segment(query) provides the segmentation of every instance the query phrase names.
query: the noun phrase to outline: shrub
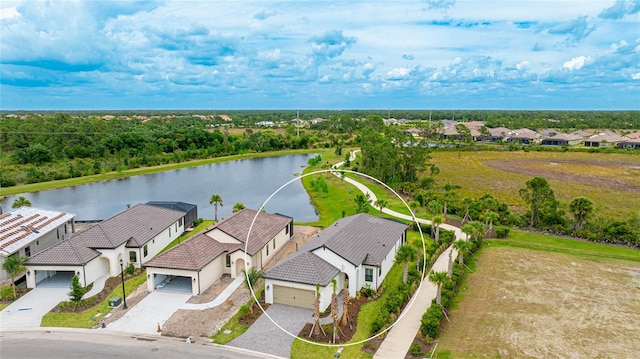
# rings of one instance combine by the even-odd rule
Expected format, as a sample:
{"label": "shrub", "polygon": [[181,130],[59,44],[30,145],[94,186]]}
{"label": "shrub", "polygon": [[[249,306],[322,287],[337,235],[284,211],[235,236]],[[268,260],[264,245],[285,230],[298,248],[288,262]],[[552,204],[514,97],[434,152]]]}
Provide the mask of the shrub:
{"label": "shrub", "polygon": [[250,314],[250,309],[248,304],[245,304],[241,306],[238,312],[242,318],[243,317],[246,316]]}
{"label": "shrub", "polygon": [[410,349],[410,352],[412,356],[417,357],[422,357],[424,354],[421,347],[418,343],[413,343],[413,344]]}
{"label": "shrub", "polygon": [[198,225],[202,224],[203,220],[203,218],[198,218],[194,220],[192,225],[193,227],[197,227]]}
{"label": "shrub", "polygon": [[385,310],[380,310],[382,311],[379,311],[374,319],[371,324],[371,334],[376,333],[383,329],[389,321],[390,319],[390,313]]}
{"label": "shrub", "polygon": [[505,227],[495,227],[496,235],[497,238],[506,238],[508,235],[510,231],[510,229]]}
{"label": "shrub", "polygon": [[129,275],[133,275],[135,270],[135,266],[134,266],[133,262],[129,262],[125,270],[125,273]]}
{"label": "shrub", "polygon": [[0,299],[4,299],[2,300],[9,299],[14,299],[12,286],[2,286],[0,289]]}
{"label": "shrub", "polygon": [[432,304],[428,310],[424,313],[421,319],[421,333],[426,337],[433,338],[437,338],[438,330],[440,325],[440,321],[443,315],[443,307],[435,304]]}
{"label": "shrub", "polygon": [[366,284],[361,290],[362,295],[363,295],[367,298],[371,298],[373,295],[373,291],[370,285],[368,284]]}

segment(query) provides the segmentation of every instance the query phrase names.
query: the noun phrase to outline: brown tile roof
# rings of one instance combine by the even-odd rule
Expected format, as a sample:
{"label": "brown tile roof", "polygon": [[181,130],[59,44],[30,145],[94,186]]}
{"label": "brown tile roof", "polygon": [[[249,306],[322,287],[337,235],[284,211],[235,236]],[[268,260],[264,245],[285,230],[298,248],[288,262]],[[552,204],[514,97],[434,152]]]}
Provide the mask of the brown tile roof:
{"label": "brown tile roof", "polygon": [[241,244],[220,243],[203,233],[201,233],[181,243],[147,262],[144,266],[150,267],[191,270],[200,270],[212,261],[224,253],[233,251],[241,247]]}
{"label": "brown tile roof", "polygon": [[599,143],[604,142],[613,143],[622,142],[628,139],[625,138],[625,137],[612,133],[603,132],[598,134],[593,135],[584,141],[588,142],[592,142]]}
{"label": "brown tile roof", "polygon": [[298,251],[288,257],[283,261],[265,272],[264,277],[266,278],[313,285],[318,284],[322,286],[328,285],[335,276],[340,273],[340,270],[322,259],[313,253],[305,251]]}
{"label": "brown tile roof", "polygon": [[[245,208],[223,219],[213,227],[233,237],[244,244],[247,240],[247,236],[251,227],[251,235],[248,242],[247,249],[248,254],[253,255],[263,248],[266,243],[273,238],[286,226],[292,221],[292,218],[276,214],[271,214],[263,212],[259,213],[256,218],[257,211],[252,209]],[[243,251],[245,246],[242,245]]]}
{"label": "brown tile roof", "polygon": [[87,263],[100,255],[100,252],[87,247],[80,241],[76,237],[63,241],[34,255],[27,261],[26,265],[82,265]]}

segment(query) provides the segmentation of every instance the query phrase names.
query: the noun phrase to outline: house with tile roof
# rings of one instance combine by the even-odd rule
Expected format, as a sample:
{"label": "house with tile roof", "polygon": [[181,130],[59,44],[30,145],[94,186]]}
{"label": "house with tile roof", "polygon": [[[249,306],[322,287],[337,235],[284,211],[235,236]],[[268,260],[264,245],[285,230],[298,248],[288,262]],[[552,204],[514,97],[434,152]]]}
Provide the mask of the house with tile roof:
{"label": "house with tile roof", "polygon": [[624,142],[628,140],[628,138],[621,136],[610,131],[605,131],[600,133],[595,134],[584,140],[585,147],[616,147],[620,143]]}
{"label": "house with tile roof", "polygon": [[[23,256],[28,258],[52,246],[61,241],[67,236],[75,231],[74,220],[75,214],[29,207],[20,207],[14,211],[5,213],[0,215],[0,267],[8,257],[14,255]],[[0,282],[10,278],[9,274],[4,270],[0,269]]]}
{"label": "house with tile roof", "polygon": [[225,218],[194,237],[172,248],[146,263],[147,279],[147,289],[152,291],[162,287],[170,281],[182,281],[186,284],[181,287],[190,287],[193,295],[198,295],[207,289],[224,274],[228,274],[233,278],[240,276],[246,268],[255,267],[261,270],[293,236],[293,218],[277,214],[271,214],[245,208]]}
{"label": "house with tile roof", "polygon": [[506,139],[509,142],[521,144],[534,144],[540,141],[543,136],[535,131],[525,128],[520,128],[522,129],[513,130],[508,133]]}
{"label": "house with tile roof", "polygon": [[147,204],[138,204],[64,240],[30,258],[25,265],[27,269],[27,288],[35,288],[40,281],[58,274],[69,275],[78,274],[82,286],[87,286],[103,275],[116,276],[131,262],[137,267],[143,266],[170,243],[184,232],[184,212]]}
{"label": "house with tile roof", "polygon": [[355,297],[358,291],[367,286],[378,289],[394,263],[395,256],[399,247],[406,242],[406,224],[396,221],[366,214],[357,214],[337,221],[312,238],[298,250],[264,273],[265,283],[265,298],[267,303],[278,303],[309,308],[313,308],[315,300],[315,288],[317,283],[320,287],[320,311],[324,310],[328,307],[333,290],[331,281],[336,280],[338,292],[343,289],[348,290],[350,296]]}
{"label": "house with tile roof", "polygon": [[551,146],[570,146],[579,144],[583,142],[583,137],[579,135],[575,134],[558,133],[548,138],[544,138],[541,142],[542,145]]}

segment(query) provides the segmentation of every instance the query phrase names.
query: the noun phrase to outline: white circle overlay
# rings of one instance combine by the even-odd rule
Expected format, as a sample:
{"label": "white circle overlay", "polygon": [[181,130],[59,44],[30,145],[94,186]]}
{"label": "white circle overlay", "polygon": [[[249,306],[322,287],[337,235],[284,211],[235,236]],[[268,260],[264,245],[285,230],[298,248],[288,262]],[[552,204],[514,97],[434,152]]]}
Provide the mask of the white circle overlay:
{"label": "white circle overlay", "polygon": [[[422,287],[425,276],[426,260],[426,247],[421,227],[413,211],[403,198],[394,190],[386,184],[379,180],[366,174],[349,170],[331,169],[329,170],[320,170],[307,173],[292,179],[281,186],[268,197],[258,210],[251,223],[245,243],[244,255],[245,269],[245,278],[250,269],[247,252],[251,233],[255,221],[266,205],[277,193],[290,184],[305,177],[329,172],[337,176],[337,172],[349,173],[368,178],[382,185],[396,195],[402,202],[411,214],[412,220],[416,224],[421,237],[423,253],[423,274],[419,285],[411,299],[394,323],[377,334],[368,338],[356,342],[335,344],[315,342],[299,336],[290,332],[281,326],[268,315],[260,303],[251,285],[247,279],[246,282],[252,295],[253,299],[261,310],[274,325],[290,336],[310,344],[327,347],[342,347],[358,345],[374,339],[390,330],[394,326],[403,318],[415,301]],[[353,184],[349,180],[357,182],[353,180],[344,178],[344,180]],[[362,191],[361,187],[356,187]]]}

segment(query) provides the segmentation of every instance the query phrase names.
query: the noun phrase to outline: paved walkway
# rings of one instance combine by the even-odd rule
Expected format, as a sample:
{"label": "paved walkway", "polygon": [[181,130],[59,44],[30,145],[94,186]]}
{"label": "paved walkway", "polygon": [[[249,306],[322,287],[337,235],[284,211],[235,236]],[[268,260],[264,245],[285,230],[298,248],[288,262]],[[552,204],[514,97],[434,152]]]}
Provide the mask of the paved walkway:
{"label": "paved walkway", "polygon": [[191,303],[186,303],[178,309],[193,310],[201,310],[213,308],[222,304],[223,304],[236,289],[241,286],[244,281],[245,277],[242,275],[236,277],[214,300],[206,303],[195,304]]}
{"label": "paved walkway", "polygon": [[106,281],[110,278],[109,274],[105,274],[94,281],[93,284],[92,289],[83,295],[82,299],[87,299],[101,292],[104,288]]}
{"label": "paved walkway", "polygon": [[68,295],[69,289],[68,285],[61,287],[36,287],[4,309],[0,314],[0,328],[40,327],[43,316],[61,302],[69,299]]}

